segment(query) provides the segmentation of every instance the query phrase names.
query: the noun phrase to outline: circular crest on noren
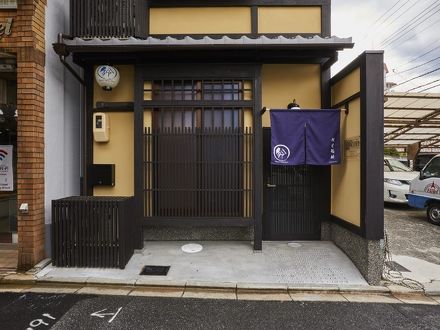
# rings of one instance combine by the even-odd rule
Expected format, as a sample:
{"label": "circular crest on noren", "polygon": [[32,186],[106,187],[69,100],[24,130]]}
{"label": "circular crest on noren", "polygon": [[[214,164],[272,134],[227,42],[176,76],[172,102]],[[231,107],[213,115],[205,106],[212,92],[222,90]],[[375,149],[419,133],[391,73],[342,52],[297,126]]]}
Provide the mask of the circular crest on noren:
{"label": "circular crest on noren", "polygon": [[119,72],[115,67],[108,65],[100,65],[102,66],[98,66],[95,72],[95,78],[99,86],[103,88],[104,90],[109,91],[110,91],[118,85],[120,80],[120,76]]}
{"label": "circular crest on noren", "polygon": [[290,156],[290,150],[287,146],[282,144],[277,144],[273,149],[273,155],[275,159],[279,162],[284,163],[288,162],[287,161]]}

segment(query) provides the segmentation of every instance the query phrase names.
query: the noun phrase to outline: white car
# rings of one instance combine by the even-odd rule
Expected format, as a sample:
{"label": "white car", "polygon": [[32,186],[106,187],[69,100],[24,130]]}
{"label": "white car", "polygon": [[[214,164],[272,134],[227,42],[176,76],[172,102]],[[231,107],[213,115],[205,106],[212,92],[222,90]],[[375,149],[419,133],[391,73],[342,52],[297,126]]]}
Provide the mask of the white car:
{"label": "white car", "polygon": [[401,203],[408,203],[407,196],[409,192],[409,186],[411,181],[419,175],[419,172],[412,171],[409,167],[406,166],[396,159],[389,157],[384,157],[384,202]]}

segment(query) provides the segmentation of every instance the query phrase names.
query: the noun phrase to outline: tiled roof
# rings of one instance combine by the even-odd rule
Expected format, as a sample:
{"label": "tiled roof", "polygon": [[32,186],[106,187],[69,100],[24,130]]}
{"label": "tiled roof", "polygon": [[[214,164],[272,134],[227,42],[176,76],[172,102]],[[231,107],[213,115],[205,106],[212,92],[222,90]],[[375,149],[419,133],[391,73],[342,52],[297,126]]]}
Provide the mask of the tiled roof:
{"label": "tiled roof", "polygon": [[64,38],[63,43],[69,48],[98,47],[108,48],[123,47],[148,48],[161,47],[184,47],[207,48],[211,47],[244,48],[273,48],[329,48],[338,50],[340,49],[353,47],[352,38],[340,38],[335,36],[329,37],[323,37],[316,35],[312,37],[304,37],[300,36],[290,37],[281,35],[279,36],[263,36],[252,37],[248,36],[230,37],[226,36],[215,38],[209,36],[193,37],[189,36],[175,37],[169,36],[161,38],[151,37],[144,39],[135,38],[131,37],[122,39],[118,38],[97,38],[89,39],[75,38],[71,40]]}

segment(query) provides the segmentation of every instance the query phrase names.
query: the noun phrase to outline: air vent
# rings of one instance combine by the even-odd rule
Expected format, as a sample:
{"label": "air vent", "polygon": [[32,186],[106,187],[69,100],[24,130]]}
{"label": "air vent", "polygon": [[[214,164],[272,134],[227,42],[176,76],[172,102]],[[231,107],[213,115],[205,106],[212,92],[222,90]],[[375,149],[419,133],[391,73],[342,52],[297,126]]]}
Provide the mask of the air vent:
{"label": "air vent", "polygon": [[143,267],[141,272],[140,275],[159,276],[167,276],[170,266],[159,266],[147,265]]}

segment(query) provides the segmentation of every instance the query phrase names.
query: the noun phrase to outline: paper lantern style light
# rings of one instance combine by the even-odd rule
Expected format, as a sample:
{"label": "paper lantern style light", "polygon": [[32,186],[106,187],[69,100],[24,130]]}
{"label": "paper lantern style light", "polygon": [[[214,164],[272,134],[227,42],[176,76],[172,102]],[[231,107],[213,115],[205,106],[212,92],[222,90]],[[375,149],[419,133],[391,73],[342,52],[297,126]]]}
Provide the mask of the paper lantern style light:
{"label": "paper lantern style light", "polygon": [[117,86],[120,80],[120,76],[119,72],[115,67],[107,65],[101,65],[96,69],[95,74],[95,78],[99,86],[103,88],[104,90],[109,91],[110,91]]}

